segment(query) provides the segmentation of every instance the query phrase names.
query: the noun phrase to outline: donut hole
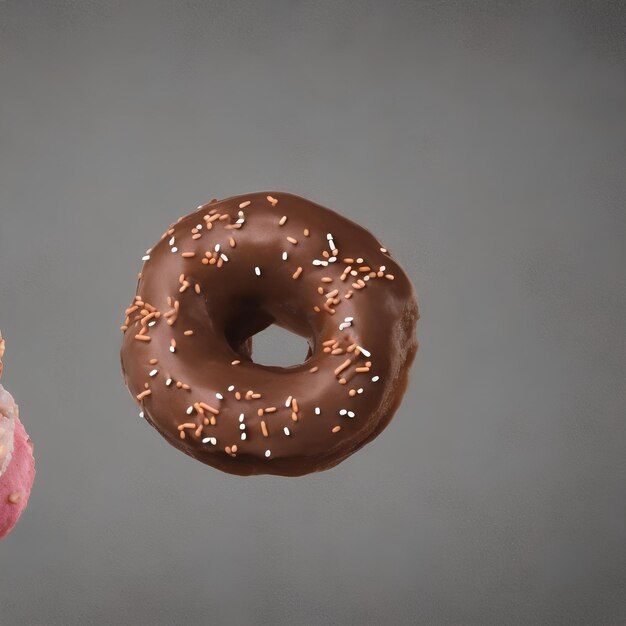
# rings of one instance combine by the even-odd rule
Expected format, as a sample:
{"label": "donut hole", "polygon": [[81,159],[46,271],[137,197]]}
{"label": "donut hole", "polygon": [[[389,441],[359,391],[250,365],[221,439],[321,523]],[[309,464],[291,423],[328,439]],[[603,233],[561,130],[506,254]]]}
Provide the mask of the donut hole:
{"label": "donut hole", "polygon": [[257,364],[266,366],[289,367],[300,365],[309,357],[309,344],[305,338],[275,324],[272,324],[252,337],[252,360]]}

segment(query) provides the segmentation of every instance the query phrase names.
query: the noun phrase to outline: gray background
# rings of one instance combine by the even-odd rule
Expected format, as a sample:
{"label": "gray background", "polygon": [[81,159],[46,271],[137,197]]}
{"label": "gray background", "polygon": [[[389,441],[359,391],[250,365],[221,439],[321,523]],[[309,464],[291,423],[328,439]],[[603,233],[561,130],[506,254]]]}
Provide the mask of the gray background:
{"label": "gray background", "polygon": [[[18,397],[26,425],[35,442],[39,472],[29,508],[13,534],[0,545],[0,622],[2,626],[91,624],[376,625],[625,624],[625,584],[626,250],[624,3],[474,2],[117,2],[3,0],[0,7],[0,326],[8,339],[5,385]],[[118,365],[121,313],[132,297],[141,256],[173,218],[212,198],[270,188],[293,191],[334,208],[371,229],[388,245],[413,277],[422,304],[421,345],[409,390],[395,420],[379,439],[333,471],[300,479],[236,478],[209,469],[170,448],[139,416],[122,383]],[[265,361],[275,348],[265,339]]]}

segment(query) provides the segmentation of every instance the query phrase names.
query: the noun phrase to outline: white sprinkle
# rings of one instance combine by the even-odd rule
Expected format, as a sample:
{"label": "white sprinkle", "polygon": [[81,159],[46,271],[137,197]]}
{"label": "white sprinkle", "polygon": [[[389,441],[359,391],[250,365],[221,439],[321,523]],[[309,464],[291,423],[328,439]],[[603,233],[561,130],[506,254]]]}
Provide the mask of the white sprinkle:
{"label": "white sprinkle", "polygon": [[341,409],[339,412],[340,416],[341,414],[342,416],[347,414],[347,410],[345,409]]}
{"label": "white sprinkle", "polygon": [[241,440],[244,441],[246,440],[247,436],[245,432],[244,432],[242,433],[241,434]]}
{"label": "white sprinkle", "polygon": [[191,415],[194,411],[194,407],[193,406],[189,406],[186,411],[187,415]]}
{"label": "white sprinkle", "polygon": [[175,241],[175,236],[172,236],[170,240],[169,241],[169,245],[172,246],[174,245]]}
{"label": "white sprinkle", "polygon": [[356,259],[356,263],[363,263],[364,261],[364,259],[360,257]]}
{"label": "white sprinkle", "polygon": [[271,452],[269,449],[265,451],[265,457],[268,458],[271,456]]}
{"label": "white sprinkle", "polygon": [[241,423],[239,427],[241,431],[246,429],[246,427],[245,423]]}
{"label": "white sprinkle", "polygon": [[223,399],[223,395],[219,392],[215,394],[216,398],[220,399],[221,400]]}
{"label": "white sprinkle", "polygon": [[327,266],[329,262],[316,259],[315,258],[312,262],[313,265],[316,266]]}
{"label": "white sprinkle", "polygon": [[144,413],[143,411],[139,413],[139,417],[142,418],[144,418]]}
{"label": "white sprinkle", "polygon": [[343,319],[345,320],[343,321],[347,322],[351,322],[355,319],[352,317],[347,317]]}
{"label": "white sprinkle", "polygon": [[380,265],[379,271],[383,271],[383,273],[386,269],[386,266],[382,265],[381,267]]}
{"label": "white sprinkle", "polygon": [[142,257],[142,261],[145,261],[150,260],[150,255],[146,255]]}
{"label": "white sprinkle", "polygon": [[315,413],[316,415],[320,415],[321,413],[321,411],[319,407],[315,407]]}
{"label": "white sprinkle", "polygon": [[329,263],[333,263],[337,261],[337,257],[333,256],[328,259],[328,260]]}
{"label": "white sprinkle", "polygon": [[381,247],[380,250],[381,252],[386,253],[387,253],[387,249],[383,247]]}
{"label": "white sprinkle", "polygon": [[171,378],[168,378],[165,382],[166,386],[170,386],[172,383],[173,382]]}
{"label": "white sprinkle", "polygon": [[222,254],[221,252],[220,257],[224,262],[228,262],[229,260],[227,256],[223,253]]}
{"label": "white sprinkle", "polygon": [[371,353],[367,350],[360,346],[356,346],[360,353],[367,357],[371,357]]}
{"label": "white sprinkle", "polygon": [[169,350],[171,353],[175,353],[176,349],[173,345],[171,346],[170,346]]}
{"label": "white sprinkle", "polygon": [[334,243],[332,234],[328,232],[327,236],[328,244],[331,251],[331,252],[336,249],[335,243]]}
{"label": "white sprinkle", "polygon": [[239,418],[239,422],[243,422],[245,417],[243,413],[241,414],[240,414]]}
{"label": "white sprinkle", "polygon": [[358,394],[362,394],[364,390],[363,388],[359,388],[357,391]]}
{"label": "white sprinkle", "polygon": [[221,247],[220,243],[216,244],[214,248],[215,252],[219,252]]}
{"label": "white sprinkle", "polygon": [[171,248],[171,252],[174,253],[178,252],[178,248],[174,246],[174,247]]}
{"label": "white sprinkle", "polygon": [[285,435],[288,436],[290,435],[290,431],[288,427],[284,427],[284,429],[283,430]]}
{"label": "white sprinkle", "polygon": [[259,267],[257,265],[255,268],[255,273],[258,277],[259,276],[261,275],[261,271]]}
{"label": "white sprinkle", "polygon": [[203,228],[202,224],[198,224],[196,227],[197,230],[201,230]]}
{"label": "white sprinkle", "polygon": [[157,375],[158,374],[158,370],[157,369],[153,369],[149,374],[150,377],[153,377]]}
{"label": "white sprinkle", "polygon": [[370,276],[369,275],[365,275],[367,276],[364,276],[363,280],[365,281],[363,282],[366,282],[370,280]]}
{"label": "white sprinkle", "polygon": [[285,407],[289,407],[291,404],[292,400],[292,396],[289,396],[286,401],[285,403]]}
{"label": "white sprinkle", "polygon": [[379,376],[377,375],[371,378],[372,382],[377,382],[379,380]]}
{"label": "white sprinkle", "polygon": [[152,320],[152,321],[148,323],[149,328],[150,327],[152,327],[158,323],[154,320]]}
{"label": "white sprinkle", "polygon": [[353,418],[355,417],[355,413],[351,411],[347,411],[349,412],[347,414],[349,418]]}
{"label": "white sprinkle", "polygon": [[285,250],[282,255],[282,260],[285,261],[288,259],[288,254]]}
{"label": "white sprinkle", "polygon": [[215,437],[207,437],[203,439],[202,438],[202,443],[211,443],[212,445],[216,445],[217,443],[217,441]]}
{"label": "white sprinkle", "polygon": [[232,391],[236,388],[235,387],[234,385],[230,385],[228,388],[228,391]]}

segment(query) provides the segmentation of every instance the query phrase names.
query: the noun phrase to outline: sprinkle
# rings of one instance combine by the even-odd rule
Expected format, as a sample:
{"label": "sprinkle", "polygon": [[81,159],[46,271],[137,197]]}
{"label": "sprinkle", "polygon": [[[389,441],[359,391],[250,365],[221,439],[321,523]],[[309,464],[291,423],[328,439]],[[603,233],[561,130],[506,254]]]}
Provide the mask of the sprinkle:
{"label": "sprinkle", "polygon": [[268,407],[264,409],[265,411],[265,413],[273,413],[277,411],[277,408],[272,406],[273,407]]}
{"label": "sprinkle", "polygon": [[235,387],[234,385],[230,385],[228,388],[228,391],[232,391],[236,388]]}
{"label": "sprinkle", "polygon": [[353,418],[355,417],[355,413],[352,411],[348,411],[347,414],[349,418]]}
{"label": "sprinkle", "polygon": [[171,378],[168,378],[165,382],[166,386],[168,386],[169,387],[172,383],[173,382]]}
{"label": "sprinkle", "polygon": [[269,449],[265,451],[265,457],[268,458],[271,456],[271,449],[270,451]]}
{"label": "sprinkle", "polygon": [[319,369],[319,367],[318,366],[314,366],[308,371],[311,373],[316,373]]}
{"label": "sprinkle", "polygon": [[231,365],[235,366],[241,363],[241,361],[236,359],[231,362]]}
{"label": "sprinkle", "polygon": [[285,215],[283,215],[279,221],[279,225],[282,226],[286,223],[287,219],[287,216]]}
{"label": "sprinkle", "polygon": [[298,404],[296,398],[293,398],[291,403],[293,411],[297,413],[299,410]]}
{"label": "sprinkle", "polygon": [[373,376],[371,380],[372,382],[376,382],[378,381],[380,377],[377,375],[375,376]]}
{"label": "sprinkle", "polygon": [[386,274],[385,277],[386,279],[390,280],[394,280],[394,275],[390,274]]}
{"label": "sprinkle", "polygon": [[327,266],[329,262],[316,259],[315,258],[312,262],[313,265],[316,266]]}
{"label": "sprinkle", "polygon": [[193,406],[189,406],[186,411],[187,416],[188,415],[190,415],[194,412],[194,408]]}
{"label": "sprinkle", "polygon": [[364,391],[364,389],[363,388],[359,388],[357,391],[358,394],[362,394]]}
{"label": "sprinkle", "polygon": [[146,255],[142,257],[142,261],[145,261],[150,260],[150,255]]}
{"label": "sprinkle", "polygon": [[292,421],[297,422],[298,420],[298,414],[294,411],[292,411],[291,416]]}
{"label": "sprinkle", "polygon": [[358,392],[354,389],[350,389],[349,392],[349,396],[354,397],[357,393]]}
{"label": "sprinkle", "polygon": [[251,204],[251,201],[245,201],[239,204],[239,209],[241,209],[245,208]]}
{"label": "sprinkle", "polygon": [[219,392],[215,394],[216,398],[221,399],[219,400],[223,400],[223,395]]}
{"label": "sprinkle", "polygon": [[309,229],[307,228],[306,227],[303,231],[303,235],[306,237],[309,237],[310,233]]}
{"label": "sprinkle", "polygon": [[337,425],[334,427],[333,427],[331,432],[334,433],[336,433],[340,431],[341,430],[341,426]]}
{"label": "sprinkle", "polygon": [[246,429],[246,425],[243,423],[241,423],[239,427],[240,427],[240,430],[244,430]]}
{"label": "sprinkle", "polygon": [[347,385],[347,380],[345,378],[341,378],[338,380],[339,384],[345,385],[346,383]]}
{"label": "sprinkle", "polygon": [[293,279],[297,279],[301,274],[303,270],[304,269],[300,266],[299,266],[292,276]]}
{"label": "sprinkle", "polygon": [[148,389],[145,390],[136,396],[137,400],[141,401],[142,400],[146,397],[150,396],[152,393],[152,391]]}
{"label": "sprinkle", "polygon": [[176,247],[172,247],[171,250],[172,253],[174,253],[178,252],[178,248]]}
{"label": "sprinkle", "polygon": [[291,405],[292,397],[293,396],[289,396],[286,401],[284,406],[288,408]]}
{"label": "sprinkle", "polygon": [[150,342],[152,338],[146,335],[138,334],[133,337],[137,340],[146,342]]}
{"label": "sprinkle", "polygon": [[333,237],[331,233],[328,233],[327,236],[328,244],[331,251],[334,251],[335,247],[334,240],[333,242]]}
{"label": "sprinkle", "polygon": [[172,246],[174,245],[175,241],[175,237],[171,237],[171,239],[169,241],[169,245]]}
{"label": "sprinkle", "polygon": [[382,247],[380,249],[381,252],[386,253],[388,252],[386,248]]}
{"label": "sprinkle", "polygon": [[239,422],[242,423],[244,421],[245,417],[244,413],[241,413],[239,417]]}
{"label": "sprinkle", "polygon": [[257,276],[261,276],[261,271],[259,267],[257,265],[255,268],[255,273]]}
{"label": "sprinkle", "polygon": [[259,408],[257,412],[257,414],[260,418],[261,417],[264,415],[264,410],[263,408]]}
{"label": "sprinkle", "polygon": [[370,368],[368,367],[358,367],[354,370],[358,373],[366,373],[370,371]]}
{"label": "sprinkle", "polygon": [[340,413],[338,414],[342,416],[347,414],[347,410],[346,409],[342,409],[338,412]]}
{"label": "sprinkle", "polygon": [[229,245],[233,248],[237,247],[236,246],[236,240],[235,242],[234,238],[230,237],[229,240]]}
{"label": "sprinkle", "polygon": [[143,411],[142,410],[139,414],[140,419],[141,418],[145,418],[143,417],[145,416]]}
{"label": "sprinkle", "polygon": [[286,240],[294,245],[297,245],[298,241],[298,240],[290,236],[289,236],[285,238],[288,239]]}
{"label": "sprinkle", "polygon": [[278,200],[269,195],[268,194],[267,199],[274,207],[278,202]]}
{"label": "sprinkle", "polygon": [[266,424],[267,423],[263,420],[261,420],[260,425],[263,436],[267,438],[269,435]]}
{"label": "sprinkle", "polygon": [[229,259],[223,252],[222,254],[221,252],[220,257],[224,262],[228,262],[229,260]]}
{"label": "sprinkle", "polygon": [[150,377],[153,377],[157,375],[158,374],[158,370],[157,369],[153,369],[149,374]]}
{"label": "sprinkle", "polygon": [[316,415],[320,415],[321,413],[321,409],[319,407],[315,407],[314,411]]}
{"label": "sprinkle", "polygon": [[215,437],[207,437],[203,439],[202,438],[202,443],[206,444],[207,443],[211,443],[212,445],[216,445],[217,443],[217,441]]}
{"label": "sprinkle", "polygon": [[335,375],[338,375],[349,366],[351,362],[350,359],[346,359],[343,363],[334,370]]}
{"label": "sprinkle", "polygon": [[201,292],[201,288],[199,284],[197,282],[194,288],[195,292],[199,295]]}
{"label": "sprinkle", "polygon": [[8,501],[12,504],[16,504],[20,499],[22,495],[18,492],[13,492],[15,493],[11,493],[8,497]]}
{"label": "sprinkle", "polygon": [[284,427],[283,431],[286,436],[290,436],[290,431],[288,427]]}
{"label": "sprinkle", "polygon": [[199,402],[198,405],[203,409],[213,414],[214,415],[218,415],[219,411],[213,407],[203,402]]}
{"label": "sprinkle", "polygon": [[247,434],[244,432],[242,432],[241,435],[241,440],[244,441],[247,439]]}
{"label": "sprinkle", "polygon": [[371,357],[371,353],[367,350],[360,346],[357,346],[358,351],[368,358]]}
{"label": "sprinkle", "polygon": [[196,256],[196,253],[194,252],[186,252],[182,253],[182,255],[183,258],[192,258]]}
{"label": "sprinkle", "polygon": [[282,260],[285,261],[288,259],[288,254],[285,250],[282,254]]}
{"label": "sprinkle", "polygon": [[187,330],[182,333],[186,336],[192,336],[194,333],[194,331],[192,330]]}

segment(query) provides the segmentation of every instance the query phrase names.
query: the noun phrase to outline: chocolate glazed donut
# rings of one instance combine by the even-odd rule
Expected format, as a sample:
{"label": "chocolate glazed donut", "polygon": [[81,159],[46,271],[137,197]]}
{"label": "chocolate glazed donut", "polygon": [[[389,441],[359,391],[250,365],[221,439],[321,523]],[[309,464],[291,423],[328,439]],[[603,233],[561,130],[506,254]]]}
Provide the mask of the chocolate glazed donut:
{"label": "chocolate glazed donut", "polygon": [[[203,463],[237,475],[266,474],[294,476],[327,469],[337,464],[377,436],[390,421],[405,391],[409,368],[418,346],[414,332],[419,310],[409,278],[369,231],[328,209],[289,193],[259,192],[208,203],[170,227],[153,249],[146,253],[135,299],[126,311],[121,359],[127,387],[142,407],[142,415],[174,446]],[[252,361],[252,336],[274,323],[307,339],[310,348],[304,363],[291,367],[263,366]]]}

